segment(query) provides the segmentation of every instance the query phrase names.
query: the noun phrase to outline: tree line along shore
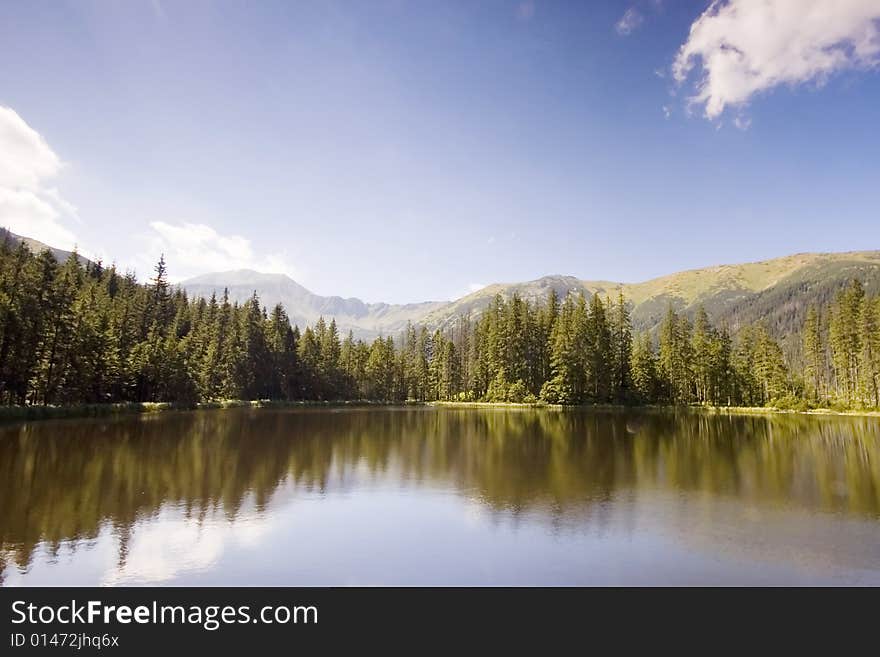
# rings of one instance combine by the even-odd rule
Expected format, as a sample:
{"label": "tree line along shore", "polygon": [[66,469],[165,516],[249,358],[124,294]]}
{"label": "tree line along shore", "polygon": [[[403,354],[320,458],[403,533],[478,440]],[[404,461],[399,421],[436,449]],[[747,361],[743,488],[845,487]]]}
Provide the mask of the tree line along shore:
{"label": "tree line along shore", "polygon": [[59,263],[51,252],[31,253],[26,244],[0,243],[0,403],[8,416],[64,413],[36,408],[107,409],[151,410],[150,404],[184,407],[234,405],[223,400],[269,400],[256,405],[287,402],[481,402],[563,405],[600,404],[770,408],[792,410],[869,411],[880,407],[880,298],[868,296],[855,278],[828,304],[810,307],[799,331],[797,357],[786,355],[769,327],[760,322],[732,329],[714,325],[702,307],[691,318],[669,306],[657,330],[634,333],[626,298],[573,294],[532,303],[518,296],[496,297],[479,317],[463,316],[442,330],[410,325],[400,335],[379,337],[369,342],[339,333],[333,319],[301,328],[292,326],[282,305],[266,310],[256,294],[244,304],[232,303],[226,295],[195,299],[169,284],[164,259],[160,259],[150,280],[142,284],[131,274],[72,256]]}

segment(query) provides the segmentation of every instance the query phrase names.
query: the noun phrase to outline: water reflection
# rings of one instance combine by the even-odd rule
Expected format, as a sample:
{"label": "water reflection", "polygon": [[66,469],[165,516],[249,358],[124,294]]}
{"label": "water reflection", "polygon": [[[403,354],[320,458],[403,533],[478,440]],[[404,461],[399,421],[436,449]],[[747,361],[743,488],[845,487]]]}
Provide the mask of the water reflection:
{"label": "water reflection", "polygon": [[[102,558],[100,583],[179,581],[182,576],[201,583],[320,583],[434,583],[527,583],[660,582],[658,566],[695,581],[792,581],[792,563],[809,582],[818,569],[863,581],[880,573],[880,429],[876,418],[717,416],[694,413],[439,409],[236,410],[35,423],[0,428],[0,569],[8,583],[53,583],[47,572],[62,579],[90,559]],[[718,557],[741,565],[717,567]],[[623,540],[624,550],[601,541]],[[397,550],[394,570],[385,560]]]}

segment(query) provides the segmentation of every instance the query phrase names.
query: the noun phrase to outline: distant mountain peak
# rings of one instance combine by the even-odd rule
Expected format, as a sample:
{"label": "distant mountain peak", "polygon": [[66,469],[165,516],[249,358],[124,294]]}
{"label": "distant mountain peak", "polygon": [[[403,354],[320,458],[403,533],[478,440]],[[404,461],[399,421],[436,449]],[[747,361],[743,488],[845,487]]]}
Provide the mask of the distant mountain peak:
{"label": "distant mountain peak", "polygon": [[311,325],[320,317],[336,320],[340,333],[346,334],[351,330],[357,337],[370,338],[380,335],[393,335],[404,329],[408,322],[418,323],[427,311],[436,309],[443,304],[430,302],[415,304],[366,303],[360,299],[317,295],[284,274],[259,272],[247,269],[240,269],[201,275],[182,281],[178,285],[190,295],[207,298],[214,294],[222,294],[224,289],[228,290],[230,299],[234,302],[243,303],[256,291],[262,303],[270,308],[279,303],[283,305],[292,322],[300,326]]}
{"label": "distant mountain peak", "polygon": [[261,272],[250,269],[237,269],[232,270],[202,274],[185,280],[180,283],[184,286],[194,284],[224,284],[237,285],[254,283],[277,282],[287,282],[299,285],[298,283],[284,273],[273,273]]}

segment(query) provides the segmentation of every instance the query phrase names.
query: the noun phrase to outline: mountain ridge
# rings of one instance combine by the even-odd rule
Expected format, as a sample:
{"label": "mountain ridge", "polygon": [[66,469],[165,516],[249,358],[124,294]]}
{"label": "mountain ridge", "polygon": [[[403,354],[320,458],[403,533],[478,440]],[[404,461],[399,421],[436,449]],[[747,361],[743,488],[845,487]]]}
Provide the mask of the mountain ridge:
{"label": "mountain ridge", "polygon": [[353,332],[357,337],[369,338],[384,334],[394,334],[404,329],[408,322],[416,323],[424,314],[447,302],[421,302],[405,304],[391,304],[383,302],[367,302],[355,297],[327,296],[317,295],[284,274],[266,273],[240,269],[226,272],[213,272],[181,281],[178,286],[192,296],[209,297],[213,294],[221,296],[224,290],[228,290],[230,300],[241,303],[249,299],[255,291],[264,305],[271,308],[279,302],[283,305],[293,323],[302,326],[314,323],[320,317],[335,319],[341,333]]}
{"label": "mountain ridge", "polygon": [[579,279],[571,276],[547,276],[521,283],[493,284],[451,303],[465,310],[480,304],[483,297],[497,293],[512,295],[514,290],[526,298],[534,299],[546,295],[551,287],[561,296],[570,291],[613,296],[620,290],[633,307],[634,321],[643,325],[656,323],[670,302],[676,310],[688,310],[690,306],[701,303],[716,306],[728,304],[739,297],[746,298],[781,284],[789,277],[811,268],[815,270],[814,278],[831,273],[833,278],[840,278],[841,272],[828,272],[829,267],[840,269],[849,265],[867,265],[873,274],[880,274],[880,251],[852,251],[839,253],[804,253],[738,264],[725,264],[685,270],[634,283]]}
{"label": "mountain ridge", "polygon": [[[313,323],[320,316],[336,319],[341,331],[352,330],[359,338],[399,332],[410,322],[434,328],[451,328],[462,315],[478,316],[498,293],[505,299],[515,293],[532,302],[544,300],[552,289],[562,298],[570,292],[614,296],[621,291],[631,306],[634,327],[639,330],[650,330],[656,327],[669,305],[681,312],[691,314],[702,304],[713,318],[736,329],[747,315],[754,320],[749,304],[758,304],[776,327],[778,335],[784,337],[812,300],[826,300],[852,277],[860,277],[869,289],[880,289],[880,251],[849,251],[845,252],[807,252],[738,264],[723,264],[685,270],[635,283],[581,279],[574,276],[554,274],[523,282],[491,284],[458,299],[445,302],[419,302],[406,304],[368,303],[356,298],[316,295],[283,274],[262,274],[245,270],[209,274],[180,282],[181,287],[189,293],[204,296],[222,292],[224,280],[231,283],[230,298],[242,302],[256,291],[266,305],[283,304],[295,323]],[[264,276],[298,291],[296,295],[282,295],[280,290],[258,284]]]}
{"label": "mountain ridge", "polygon": [[[228,288],[230,300],[243,304],[256,292],[264,306],[284,305],[292,323],[303,327],[314,323],[320,317],[335,319],[341,333],[353,332],[356,337],[370,339],[380,335],[396,335],[410,323],[426,326],[430,329],[451,329],[461,316],[478,317],[498,294],[507,299],[515,293],[532,302],[544,301],[553,289],[561,299],[571,292],[615,297],[621,291],[630,305],[635,330],[655,330],[670,304],[678,312],[691,316],[701,304],[716,323],[727,325],[735,332],[741,325],[762,321],[783,342],[788,341],[811,303],[826,304],[851,278],[859,278],[869,293],[880,292],[880,249],[842,252],[807,252],[738,264],[722,264],[684,270],[634,283],[582,279],[562,274],[547,275],[530,281],[491,284],[455,300],[405,303],[366,302],[356,297],[326,296],[315,294],[285,274],[242,269],[207,273],[181,281],[177,285],[191,296],[208,298],[213,294],[220,296]],[[62,261],[72,254],[0,228],[0,239],[13,243],[24,242],[34,251],[49,249]]]}

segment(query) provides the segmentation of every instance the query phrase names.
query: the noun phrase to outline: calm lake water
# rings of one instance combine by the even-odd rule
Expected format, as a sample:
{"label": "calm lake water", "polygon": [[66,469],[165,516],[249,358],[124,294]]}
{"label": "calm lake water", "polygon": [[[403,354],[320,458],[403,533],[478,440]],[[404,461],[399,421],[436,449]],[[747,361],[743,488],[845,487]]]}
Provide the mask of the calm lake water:
{"label": "calm lake water", "polygon": [[775,416],[717,416],[692,412],[417,408],[177,411],[119,418],[40,422],[0,426],[0,579],[4,585],[294,585],[417,584],[452,585],[724,584],[880,584],[880,420],[874,418]]}

